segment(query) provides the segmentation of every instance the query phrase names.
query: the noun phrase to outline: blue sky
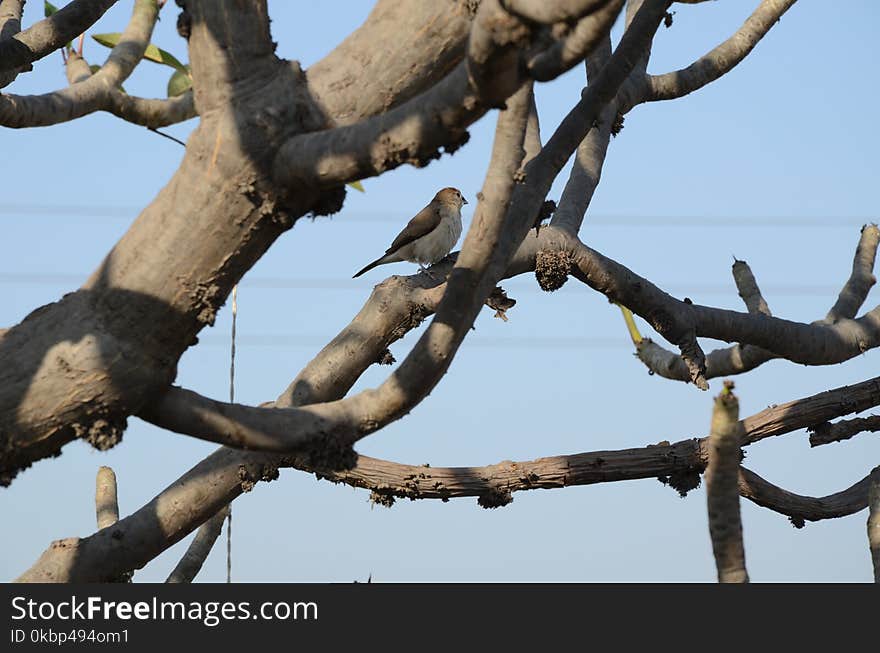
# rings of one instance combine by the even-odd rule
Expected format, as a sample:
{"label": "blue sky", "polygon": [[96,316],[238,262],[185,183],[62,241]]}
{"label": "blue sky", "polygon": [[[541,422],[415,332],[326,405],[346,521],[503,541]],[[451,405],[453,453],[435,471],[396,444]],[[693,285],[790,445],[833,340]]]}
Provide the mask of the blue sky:
{"label": "blue sky", "polygon": [[[733,255],[749,262],[775,315],[806,322],[823,317],[849,274],[860,225],[877,220],[880,137],[874,125],[878,101],[873,65],[880,54],[874,30],[880,11],[871,0],[853,0],[838,7],[803,1],[792,8],[743,64],[719,81],[684,99],[635,108],[610,148],[602,179],[581,234],[584,241],[673,293],[706,304],[742,310],[730,273]],[[654,480],[518,493],[508,507],[487,512],[469,498],[445,503],[400,501],[391,509],[370,506],[367,492],[330,484],[288,469],[277,482],[261,485],[234,503],[234,580],[242,581],[419,581],[713,581],[715,577],[702,488],[683,498]],[[599,295],[572,281],[552,296],[540,292],[529,276],[503,283],[518,303],[506,324],[484,311],[439,387],[406,418],[361,442],[358,451],[407,463],[473,466],[575,452],[632,447],[705,435],[718,379],[709,393],[649,375],[634,356],[619,312]],[[472,202],[464,209],[467,228],[489,156],[495,113],[474,125],[468,147],[421,170],[406,167],[365,182],[366,194],[351,193],[342,212],[330,219],[302,220],[246,275],[239,290],[236,399],[253,404],[276,397],[309,359],[358,312],[374,283],[416,267],[405,263],[381,267],[353,281],[351,274],[381,253],[403,224],[443,186],[458,186]],[[172,176],[184,148],[111,116],[100,114],[55,127],[0,133],[4,150],[0,324],[8,326],[81,284],[142,208]],[[73,442],[59,458],[40,462],[0,493],[0,521],[10,525],[0,560],[0,580],[12,579],[31,564],[51,540],[94,531],[93,479],[99,465],[111,465],[119,476],[121,512],[131,513],[215,448],[210,444],[168,433],[133,418],[122,444],[106,454]],[[747,562],[753,581],[870,581],[864,513],[795,530],[784,517],[742,502]],[[746,465],[788,490],[818,497],[848,487],[880,462],[880,442],[872,433],[812,451],[802,431],[750,446]],[[295,3],[269,0],[279,55],[312,65],[362,21],[370,2]],[[814,369],[776,360],[736,380],[744,417],[762,408],[876,375],[876,351],[841,365]],[[649,71],[658,73],[684,66],[729,35],[758,3],[722,0],[691,7],[677,4],[673,28],[659,30]],[[229,306],[181,361],[177,383],[212,397],[228,398]],[[544,139],[578,98],[584,76],[579,68],[537,90]],[[52,54],[5,91],[24,94],[50,91],[64,84],[60,54]],[[170,70],[145,62],[125,85],[129,93],[163,95]],[[174,30],[176,7],[168,3],[153,41],[185,61],[185,46]],[[185,540],[135,575],[138,581],[163,580],[182,552]],[[122,31],[133,2],[123,0],[90,33]],[[225,579],[225,547],[216,547],[199,580]],[[353,390],[379,385],[389,368],[373,367]],[[416,331],[391,348],[400,361],[419,335]],[[85,57],[99,63],[108,51],[89,39]],[[183,139],[195,125],[192,121],[166,130]],[[41,17],[40,2],[27,4],[26,23]],[[557,200],[568,169],[550,193]]]}

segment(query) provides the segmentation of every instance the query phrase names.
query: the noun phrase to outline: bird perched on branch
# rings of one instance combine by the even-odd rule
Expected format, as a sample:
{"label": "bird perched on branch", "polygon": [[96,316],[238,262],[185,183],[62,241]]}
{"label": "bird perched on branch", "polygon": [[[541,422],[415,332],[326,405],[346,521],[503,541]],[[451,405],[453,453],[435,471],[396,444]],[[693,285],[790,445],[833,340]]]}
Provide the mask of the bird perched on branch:
{"label": "bird perched on branch", "polygon": [[439,191],[431,202],[410,220],[383,255],[363,268],[352,277],[355,278],[376,267],[383,264],[404,261],[418,263],[421,270],[429,273],[424,264],[433,265],[448,255],[457,242],[462,232],[461,207],[468,203],[459,190],[450,186]]}

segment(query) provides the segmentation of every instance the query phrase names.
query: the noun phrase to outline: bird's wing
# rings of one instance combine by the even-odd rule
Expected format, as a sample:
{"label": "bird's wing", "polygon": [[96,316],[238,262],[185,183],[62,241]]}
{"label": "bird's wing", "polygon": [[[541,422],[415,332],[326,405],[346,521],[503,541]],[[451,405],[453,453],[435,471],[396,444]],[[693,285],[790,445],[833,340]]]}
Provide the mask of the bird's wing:
{"label": "bird's wing", "polygon": [[391,245],[386,251],[386,255],[393,253],[401,248],[426,235],[438,227],[441,221],[441,216],[439,208],[436,204],[431,203],[414,216],[396,238]]}

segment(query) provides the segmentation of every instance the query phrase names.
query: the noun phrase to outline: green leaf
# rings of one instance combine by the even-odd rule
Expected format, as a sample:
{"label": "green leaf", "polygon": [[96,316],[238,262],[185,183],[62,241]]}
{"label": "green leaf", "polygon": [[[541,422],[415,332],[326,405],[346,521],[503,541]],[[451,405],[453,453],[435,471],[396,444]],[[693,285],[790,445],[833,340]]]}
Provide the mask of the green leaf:
{"label": "green leaf", "polygon": [[[144,53],[144,59],[171,67],[182,72],[186,72],[186,67],[178,59],[168,52],[159,48],[153,44],[149,44]],[[95,34],[91,37],[100,44],[110,48],[116,47],[121,37],[121,33],[107,33],[105,34]]]}
{"label": "green leaf", "polygon": [[183,71],[179,70],[175,70],[168,81],[167,90],[167,95],[169,98],[181,95],[192,87],[192,78],[188,64]]}
{"label": "green leaf", "polygon": [[356,182],[351,182],[347,184],[349,186],[360,192],[364,193],[365,191],[360,181],[354,181]]}

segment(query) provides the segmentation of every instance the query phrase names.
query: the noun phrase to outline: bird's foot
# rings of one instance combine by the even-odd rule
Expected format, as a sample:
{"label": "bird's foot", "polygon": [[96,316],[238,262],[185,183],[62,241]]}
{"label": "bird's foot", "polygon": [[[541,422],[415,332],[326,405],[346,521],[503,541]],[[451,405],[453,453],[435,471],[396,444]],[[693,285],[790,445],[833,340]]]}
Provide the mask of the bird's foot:
{"label": "bird's foot", "polygon": [[430,278],[435,281],[439,280],[438,279],[430,270],[420,263],[419,265],[421,272],[425,274]]}

